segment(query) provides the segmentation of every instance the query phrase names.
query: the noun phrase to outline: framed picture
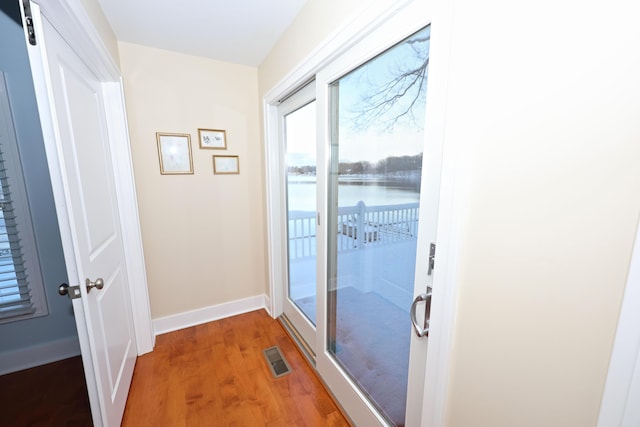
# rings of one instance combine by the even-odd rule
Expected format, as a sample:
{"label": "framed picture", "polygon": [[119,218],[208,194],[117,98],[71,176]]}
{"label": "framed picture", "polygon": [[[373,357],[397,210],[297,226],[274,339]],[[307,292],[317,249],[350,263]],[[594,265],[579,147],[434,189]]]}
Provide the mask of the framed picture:
{"label": "framed picture", "polygon": [[160,168],[161,174],[194,174],[193,167],[190,136],[189,134],[165,133],[158,132],[156,135],[158,147]]}
{"label": "framed picture", "polygon": [[198,129],[199,139],[199,144],[201,149],[226,149],[226,130]]}
{"label": "framed picture", "polygon": [[213,155],[213,164],[214,174],[239,174],[239,156],[219,156]]}

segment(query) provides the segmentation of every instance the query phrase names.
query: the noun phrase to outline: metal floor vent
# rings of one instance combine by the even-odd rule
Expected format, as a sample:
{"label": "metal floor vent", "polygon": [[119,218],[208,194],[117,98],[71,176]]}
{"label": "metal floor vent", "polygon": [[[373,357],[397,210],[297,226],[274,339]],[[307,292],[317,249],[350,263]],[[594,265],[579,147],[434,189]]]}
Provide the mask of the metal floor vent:
{"label": "metal floor vent", "polygon": [[268,365],[271,371],[275,378],[283,376],[290,372],[290,368],[287,362],[283,356],[278,346],[274,346],[263,350]]}

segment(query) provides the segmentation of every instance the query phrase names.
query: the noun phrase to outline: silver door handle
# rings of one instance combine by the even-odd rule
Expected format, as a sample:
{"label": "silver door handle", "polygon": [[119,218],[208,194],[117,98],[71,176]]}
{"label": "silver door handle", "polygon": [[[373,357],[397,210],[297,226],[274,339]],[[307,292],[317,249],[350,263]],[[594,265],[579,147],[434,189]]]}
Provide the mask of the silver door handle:
{"label": "silver door handle", "polygon": [[[429,335],[430,312],[432,295],[431,288],[428,288],[428,293],[419,294],[414,300],[411,306],[410,315],[413,327],[416,334],[419,338],[430,336]],[[424,327],[421,326],[416,319],[416,310],[418,303],[425,301],[425,314]]]}

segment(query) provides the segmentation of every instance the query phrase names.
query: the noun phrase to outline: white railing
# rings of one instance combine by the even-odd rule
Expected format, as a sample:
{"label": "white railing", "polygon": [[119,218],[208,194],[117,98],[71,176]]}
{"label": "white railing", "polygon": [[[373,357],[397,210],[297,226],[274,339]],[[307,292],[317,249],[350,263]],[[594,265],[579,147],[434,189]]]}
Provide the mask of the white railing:
{"label": "white railing", "polygon": [[[339,207],[337,222],[337,243],[339,252],[351,251],[416,238],[419,218],[419,204],[415,203],[396,205],[372,206],[368,207],[362,201],[353,207]],[[293,260],[316,255],[316,221],[315,212],[291,211],[289,215],[289,259]]]}
{"label": "white railing", "polygon": [[305,211],[289,211],[288,215],[289,255],[290,260],[314,256],[316,255],[316,213]]}

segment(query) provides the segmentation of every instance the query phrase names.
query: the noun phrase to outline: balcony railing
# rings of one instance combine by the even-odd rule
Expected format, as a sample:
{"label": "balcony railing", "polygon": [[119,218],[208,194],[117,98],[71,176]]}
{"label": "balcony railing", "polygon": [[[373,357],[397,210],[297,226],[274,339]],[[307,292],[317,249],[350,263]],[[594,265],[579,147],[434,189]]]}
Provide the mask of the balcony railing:
{"label": "balcony railing", "polygon": [[[337,232],[338,252],[350,251],[407,240],[415,239],[417,235],[419,212],[419,203],[414,203],[397,205],[367,206],[362,201],[353,207],[338,207]],[[290,211],[288,228],[289,238],[289,259],[292,260],[316,256],[316,212],[298,211]]]}

